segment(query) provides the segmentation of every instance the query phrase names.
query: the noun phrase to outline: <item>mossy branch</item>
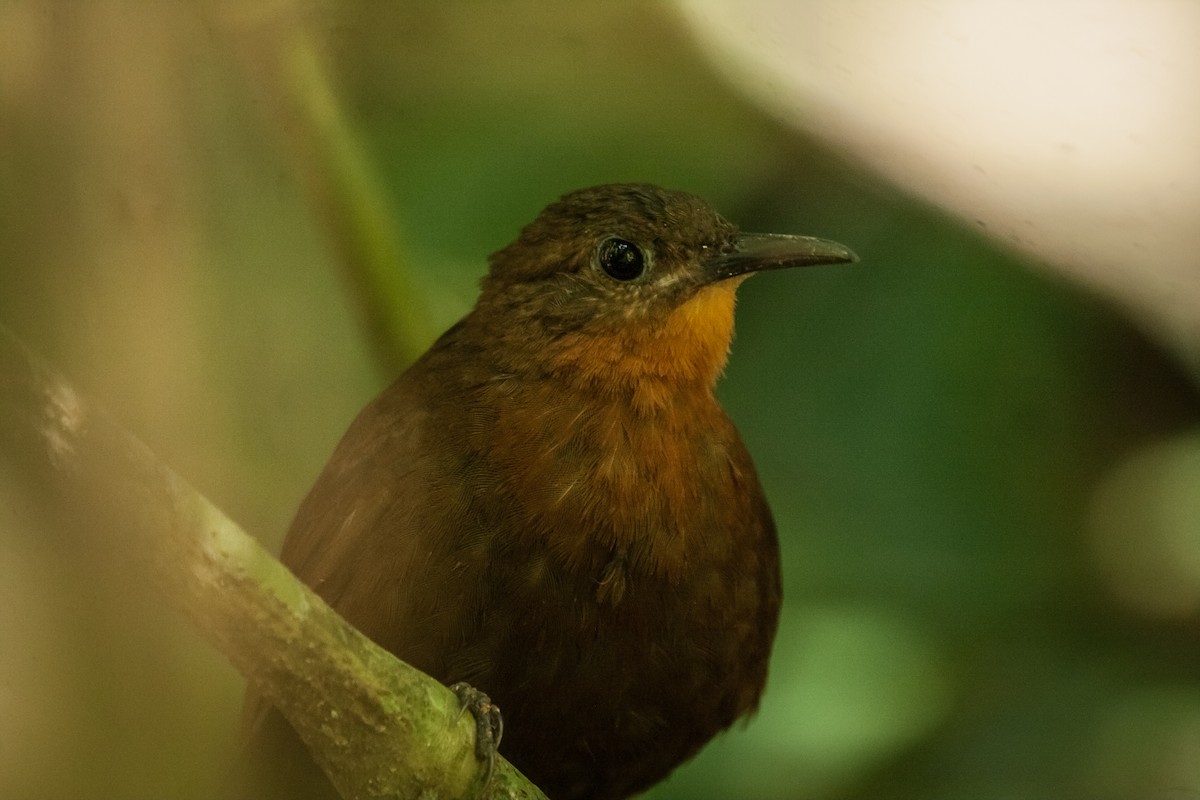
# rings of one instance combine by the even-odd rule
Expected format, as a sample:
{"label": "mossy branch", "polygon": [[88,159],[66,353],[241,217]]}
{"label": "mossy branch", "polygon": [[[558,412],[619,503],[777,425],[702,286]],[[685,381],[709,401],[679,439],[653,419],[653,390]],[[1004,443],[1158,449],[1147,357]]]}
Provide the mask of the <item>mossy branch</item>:
{"label": "mossy branch", "polygon": [[481,787],[483,770],[474,753],[475,728],[470,715],[461,714],[458,699],[438,682],[391,656],[348,624],[211,503],[155,458],[149,449],[81,395],[59,374],[33,357],[7,330],[0,326],[0,456],[46,505],[47,516],[63,522],[70,535],[100,537],[135,565],[134,573],[150,582],[281,711],[300,734],[337,789],[347,798],[485,797],[542,798],[542,794],[501,758],[486,790]]}

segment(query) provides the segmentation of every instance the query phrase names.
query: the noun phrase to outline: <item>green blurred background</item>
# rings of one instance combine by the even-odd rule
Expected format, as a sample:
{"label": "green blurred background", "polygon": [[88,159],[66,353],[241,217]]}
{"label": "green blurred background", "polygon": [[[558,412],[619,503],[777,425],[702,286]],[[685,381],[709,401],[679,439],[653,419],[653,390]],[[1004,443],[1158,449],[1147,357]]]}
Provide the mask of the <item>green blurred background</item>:
{"label": "green blurred background", "polygon": [[[276,548],[300,499],[354,413],[392,377],[364,330],[345,260],[360,253],[340,218],[379,193],[409,291],[402,308],[429,337],[469,309],[487,257],[561,192],[595,183],[638,179],[698,192],[745,229],[825,235],[854,247],[863,264],[758,277],[741,289],[737,342],[719,393],[755,456],[784,540],[786,602],[768,691],[758,717],[726,734],[649,795],[655,798],[1200,798],[1200,399],[1194,377],[1143,337],[1120,313],[760,114],[719,81],[669,8],[644,3],[440,2],[326,4],[7,0],[0,2],[0,321],[57,365],[235,520]],[[0,474],[0,797],[210,798],[233,746],[241,684],[237,674],[95,544],[82,545],[47,530]]]}

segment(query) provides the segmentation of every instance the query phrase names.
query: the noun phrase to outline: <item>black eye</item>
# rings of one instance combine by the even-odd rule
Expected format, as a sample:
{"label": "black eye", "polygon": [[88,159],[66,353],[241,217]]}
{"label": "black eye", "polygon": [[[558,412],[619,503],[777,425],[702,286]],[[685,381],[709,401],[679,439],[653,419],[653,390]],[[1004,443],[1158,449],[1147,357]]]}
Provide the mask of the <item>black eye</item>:
{"label": "black eye", "polygon": [[611,238],[606,240],[601,244],[598,252],[599,262],[604,271],[611,277],[620,281],[630,281],[639,277],[645,272],[645,258],[641,249],[636,245],[629,241],[617,238]]}

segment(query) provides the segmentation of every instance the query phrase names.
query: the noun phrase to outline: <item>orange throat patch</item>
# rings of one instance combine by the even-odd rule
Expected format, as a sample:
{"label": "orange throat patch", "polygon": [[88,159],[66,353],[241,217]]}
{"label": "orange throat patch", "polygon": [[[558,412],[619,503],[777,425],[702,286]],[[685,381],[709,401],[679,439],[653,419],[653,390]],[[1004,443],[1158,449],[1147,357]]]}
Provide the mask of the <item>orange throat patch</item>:
{"label": "orange throat patch", "polygon": [[579,383],[632,393],[635,407],[642,412],[666,408],[672,395],[685,387],[710,391],[725,366],[733,333],[736,290],[743,277],[726,280],[706,286],[660,320],[632,321],[607,333],[589,331],[564,338],[551,358],[557,372]]}

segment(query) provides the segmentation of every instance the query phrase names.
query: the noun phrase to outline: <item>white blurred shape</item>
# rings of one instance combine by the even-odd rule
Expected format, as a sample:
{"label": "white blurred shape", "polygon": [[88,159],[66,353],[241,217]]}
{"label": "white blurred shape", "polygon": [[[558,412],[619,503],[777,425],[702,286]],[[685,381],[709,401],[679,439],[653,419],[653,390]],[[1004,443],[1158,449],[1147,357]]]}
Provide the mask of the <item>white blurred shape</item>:
{"label": "white blurred shape", "polygon": [[771,112],[825,139],[906,188],[985,228],[989,233],[1123,301],[1151,329],[1200,368],[1200,4],[1191,0],[923,0],[676,0],[704,47],[733,81]]}

